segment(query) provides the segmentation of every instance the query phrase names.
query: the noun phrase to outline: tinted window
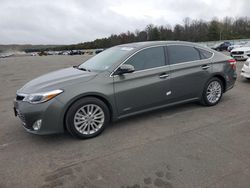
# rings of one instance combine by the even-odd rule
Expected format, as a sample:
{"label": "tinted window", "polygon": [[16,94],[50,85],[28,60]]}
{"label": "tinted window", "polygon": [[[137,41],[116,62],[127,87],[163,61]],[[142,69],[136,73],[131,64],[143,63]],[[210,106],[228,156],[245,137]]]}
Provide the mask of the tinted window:
{"label": "tinted window", "polygon": [[174,46],[168,46],[168,53],[170,64],[176,64],[184,62],[199,60],[200,60],[200,55],[197,49],[193,48],[193,47],[177,45],[172,45]]}
{"label": "tinted window", "polygon": [[207,59],[211,58],[213,54],[210,52],[206,50],[202,49],[198,49],[200,52],[202,60],[203,59]]}
{"label": "tinted window", "polygon": [[155,47],[151,48],[145,49],[137,53],[129,59],[126,63],[126,64],[130,64],[134,66],[136,71],[141,70],[153,68],[163,66],[165,65],[165,61],[164,48],[162,47]]}

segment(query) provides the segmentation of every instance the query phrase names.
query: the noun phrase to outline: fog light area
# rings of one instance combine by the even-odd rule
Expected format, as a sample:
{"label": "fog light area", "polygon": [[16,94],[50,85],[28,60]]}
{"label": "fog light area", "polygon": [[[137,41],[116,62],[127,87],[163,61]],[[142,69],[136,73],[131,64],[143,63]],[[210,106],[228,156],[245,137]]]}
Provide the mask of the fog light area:
{"label": "fog light area", "polygon": [[33,127],[33,130],[37,131],[41,128],[42,124],[42,120],[40,119],[38,120],[34,123],[32,127]]}

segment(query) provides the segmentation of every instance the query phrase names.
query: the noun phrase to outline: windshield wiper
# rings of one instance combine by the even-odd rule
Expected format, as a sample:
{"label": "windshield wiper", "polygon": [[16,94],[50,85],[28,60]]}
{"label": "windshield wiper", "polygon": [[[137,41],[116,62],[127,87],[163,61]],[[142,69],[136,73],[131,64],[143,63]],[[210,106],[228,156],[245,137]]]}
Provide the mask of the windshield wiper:
{"label": "windshield wiper", "polygon": [[73,66],[73,68],[75,68],[79,70],[91,72],[89,69],[84,68],[77,66]]}

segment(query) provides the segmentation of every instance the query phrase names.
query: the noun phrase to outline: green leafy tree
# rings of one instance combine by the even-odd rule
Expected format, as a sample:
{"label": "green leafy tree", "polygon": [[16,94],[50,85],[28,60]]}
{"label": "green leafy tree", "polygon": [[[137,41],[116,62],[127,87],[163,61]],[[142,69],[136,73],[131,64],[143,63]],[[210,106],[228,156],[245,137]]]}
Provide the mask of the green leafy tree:
{"label": "green leafy tree", "polygon": [[[126,43],[147,41],[164,40],[179,40],[196,42],[207,41],[223,40],[243,38],[250,38],[250,22],[249,18],[245,17],[235,19],[228,17],[223,18],[225,19],[219,20],[215,18],[210,21],[198,20],[193,20],[189,18],[185,18],[183,21],[183,24],[177,24],[173,27],[169,25],[160,26],[156,26],[152,24],[147,25],[144,30],[137,30],[134,32],[129,31],[119,34],[113,34],[110,36],[105,38],[97,39],[93,41],[72,45],[62,46],[54,48],[49,48],[47,49],[62,50],[82,49],[101,48],[106,48],[117,45]],[[29,48],[29,52],[33,50],[32,48]],[[46,48],[41,49],[45,50]]]}
{"label": "green leafy tree", "polygon": [[223,31],[221,31],[219,22],[215,20],[212,20],[210,24],[209,23],[208,32],[208,39],[211,41],[220,40],[221,32]]}

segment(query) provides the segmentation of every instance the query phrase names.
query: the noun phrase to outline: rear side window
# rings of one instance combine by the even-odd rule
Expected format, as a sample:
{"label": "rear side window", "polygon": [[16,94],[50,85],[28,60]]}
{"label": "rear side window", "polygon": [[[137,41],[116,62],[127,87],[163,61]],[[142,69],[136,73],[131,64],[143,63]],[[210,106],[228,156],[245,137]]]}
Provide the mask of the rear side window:
{"label": "rear side window", "polygon": [[134,66],[136,71],[142,70],[159,67],[165,65],[165,61],[164,48],[162,47],[153,47],[151,48],[145,49],[137,53],[128,60],[127,60],[125,64],[130,64]]}
{"label": "rear side window", "polygon": [[186,62],[200,60],[200,54],[198,50],[193,47],[188,46],[174,45],[172,46],[168,46],[168,53],[170,64],[176,64]]}
{"label": "rear side window", "polygon": [[199,48],[198,50],[200,51],[201,59],[208,59],[212,57],[213,53],[210,52],[206,50],[202,49]]}

